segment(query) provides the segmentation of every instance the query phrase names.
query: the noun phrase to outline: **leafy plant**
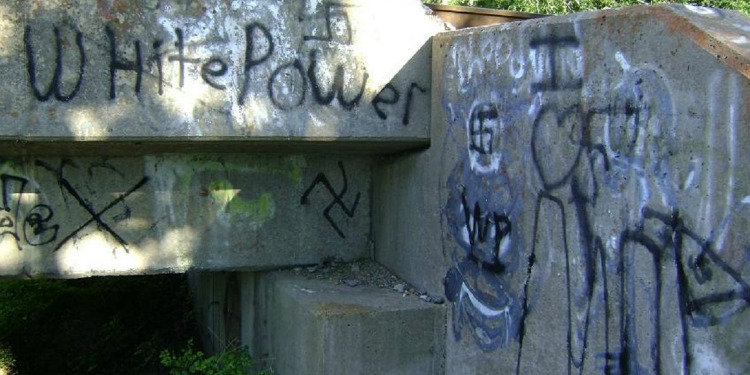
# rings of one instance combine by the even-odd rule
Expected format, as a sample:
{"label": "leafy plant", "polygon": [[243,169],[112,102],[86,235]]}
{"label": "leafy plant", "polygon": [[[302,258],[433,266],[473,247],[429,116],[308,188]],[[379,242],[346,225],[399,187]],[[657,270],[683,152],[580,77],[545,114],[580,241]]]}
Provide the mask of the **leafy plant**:
{"label": "leafy plant", "polygon": [[64,375],[98,374],[158,374],[160,369],[159,356],[160,350],[177,348],[174,343],[183,343],[198,335],[185,275],[160,275],[156,276],[128,276],[102,277],[68,280],[0,280],[0,375],[22,374],[26,375],[47,374]]}
{"label": "leafy plant", "polygon": [[9,375],[13,374],[13,370],[15,359],[10,349],[4,346],[0,346],[0,375]]}
{"label": "leafy plant", "polygon": [[[224,352],[212,355],[207,355],[202,351],[194,349],[193,341],[190,339],[187,346],[178,355],[168,350],[162,351],[160,355],[161,364],[173,375],[245,375],[253,373],[253,363],[245,347],[235,347]],[[259,374],[269,374],[264,371]]]}

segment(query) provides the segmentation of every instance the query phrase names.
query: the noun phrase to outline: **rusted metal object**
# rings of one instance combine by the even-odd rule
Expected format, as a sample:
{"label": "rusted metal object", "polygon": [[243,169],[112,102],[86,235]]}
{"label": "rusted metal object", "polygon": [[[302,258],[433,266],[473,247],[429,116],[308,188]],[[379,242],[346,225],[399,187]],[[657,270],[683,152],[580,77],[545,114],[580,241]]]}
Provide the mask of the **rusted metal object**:
{"label": "rusted metal object", "polygon": [[425,4],[430,8],[444,21],[458,29],[499,24],[537,18],[546,16],[541,14],[528,13],[473,7],[457,6],[453,6],[433,4]]}

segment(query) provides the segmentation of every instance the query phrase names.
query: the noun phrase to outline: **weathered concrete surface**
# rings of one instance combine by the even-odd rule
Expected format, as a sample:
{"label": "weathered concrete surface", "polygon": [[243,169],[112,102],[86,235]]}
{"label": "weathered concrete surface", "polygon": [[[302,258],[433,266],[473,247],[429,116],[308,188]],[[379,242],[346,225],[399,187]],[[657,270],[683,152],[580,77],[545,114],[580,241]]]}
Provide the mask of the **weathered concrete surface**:
{"label": "weathered concrete surface", "polygon": [[253,297],[252,280],[249,289],[245,286],[245,276],[254,274],[250,272],[227,272],[193,271],[188,273],[189,285],[193,302],[193,306],[195,317],[201,338],[203,350],[209,353],[220,353],[227,350],[235,350],[243,345],[242,334],[243,323],[252,322],[254,309],[252,305],[247,306],[243,305],[241,296],[248,294]]}
{"label": "weathered concrete surface", "polygon": [[445,318],[445,307],[424,302],[413,296],[405,297],[392,291],[371,287],[351,287],[344,285],[337,285],[327,280],[310,280],[287,273],[273,273],[262,276],[263,296],[256,297],[265,301],[266,312],[257,316],[266,322],[266,354],[274,373],[282,375],[291,374],[436,374],[443,373]]}
{"label": "weathered concrete surface", "polygon": [[359,1],[226,1],[214,0],[198,2],[61,0],[29,1],[5,1],[0,8],[0,74],[5,78],[0,96],[0,139],[36,141],[127,141],[306,140],[388,140],[410,146],[428,143],[430,82],[429,61],[429,38],[444,27],[429,15],[418,0]]}
{"label": "weathered concrete surface", "polygon": [[[404,156],[384,158],[373,166],[373,190],[372,229],[375,246],[375,259],[395,273],[417,287],[437,295],[443,292],[442,281],[445,274],[445,267],[448,258],[441,251],[441,211],[438,187],[441,183],[439,173],[441,156],[439,142],[423,152]],[[442,134],[443,124],[435,122],[431,128],[434,135]]]}
{"label": "weathered concrete surface", "polygon": [[188,275],[195,317],[200,333],[203,351],[213,354],[245,347],[253,357],[257,366],[262,368],[265,364],[262,357],[255,352],[260,353],[259,337],[262,332],[262,319],[256,318],[258,311],[264,311],[261,298],[256,299],[256,280],[263,280],[263,273],[259,272],[190,271]]}
{"label": "weathered concrete surface", "polygon": [[[479,373],[747,373],[750,369],[747,357],[750,292],[747,224],[750,220],[750,174],[742,162],[750,150],[748,61],[747,19],[732,13],[696,7],[660,6],[586,13],[441,34],[434,39],[432,149],[377,167],[374,179],[376,258],[410,281],[430,289],[443,288],[450,302],[446,372],[452,374]],[[442,276],[428,266],[442,260]]]}
{"label": "weathered concrete surface", "polygon": [[370,212],[369,206],[370,162],[366,159],[295,155],[286,156],[192,155],[119,158],[98,157],[5,159],[0,166],[0,181],[2,196],[0,216],[0,276],[37,275],[66,277],[184,271],[188,269],[209,269],[216,270],[259,269],[319,262],[321,258],[334,257],[351,261],[369,252]]}

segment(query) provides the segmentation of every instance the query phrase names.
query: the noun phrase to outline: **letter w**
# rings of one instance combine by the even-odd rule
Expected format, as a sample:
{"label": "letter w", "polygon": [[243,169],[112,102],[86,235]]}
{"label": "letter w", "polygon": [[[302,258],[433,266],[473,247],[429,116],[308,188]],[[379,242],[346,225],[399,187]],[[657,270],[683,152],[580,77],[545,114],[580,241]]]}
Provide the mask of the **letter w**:
{"label": "letter w", "polygon": [[34,96],[40,101],[45,102],[54,94],[55,99],[64,102],[70,101],[76,96],[81,86],[84,69],[86,62],[85,54],[82,41],[83,37],[80,31],[76,31],[76,44],[78,48],[79,56],[79,64],[75,86],[70,93],[66,95],[61,92],[61,84],[63,73],[63,64],[62,51],[63,41],[58,28],[54,27],[55,43],[55,70],[51,81],[43,92],[37,88],[37,67],[31,40],[31,28],[27,26],[24,33],[24,42],[27,60],[27,69],[29,77],[29,83],[33,90]]}

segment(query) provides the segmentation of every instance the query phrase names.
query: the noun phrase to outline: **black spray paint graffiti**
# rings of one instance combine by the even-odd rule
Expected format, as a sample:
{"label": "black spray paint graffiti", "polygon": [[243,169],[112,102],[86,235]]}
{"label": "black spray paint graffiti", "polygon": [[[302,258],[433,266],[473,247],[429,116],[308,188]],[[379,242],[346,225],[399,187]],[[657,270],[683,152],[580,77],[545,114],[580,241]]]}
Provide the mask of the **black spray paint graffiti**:
{"label": "black spray paint graffiti", "polygon": [[[323,14],[315,13],[311,15],[301,14],[299,18],[299,22],[308,22],[309,33],[303,36],[303,41],[321,41],[329,43],[352,44],[352,34],[351,23],[345,9],[351,6],[339,3],[323,3],[324,10]],[[320,28],[320,23],[324,23],[324,27]]]}
{"label": "black spray paint graffiti", "polygon": [[336,192],[326,175],[320,172],[302,195],[300,200],[300,204],[304,205],[308,203],[308,198],[310,194],[318,184],[322,184],[334,200],[324,209],[323,214],[326,219],[332,227],[341,238],[346,238],[343,232],[330,215],[330,211],[334,206],[338,206],[349,218],[353,218],[360,198],[360,192],[357,193],[353,202],[350,207],[342,200],[348,191],[348,182],[345,169],[342,162],[339,160],[338,165],[342,175],[342,187],[340,192]]}
{"label": "black spray paint graffiti", "polygon": [[[624,374],[647,373],[659,374],[663,365],[660,353],[662,335],[661,296],[664,284],[661,257],[669,253],[641,243],[651,251],[654,266],[653,285],[656,302],[650,305],[634,304],[635,287],[632,278],[621,278],[619,299],[612,298],[609,262],[621,263],[614,273],[631,277],[639,265],[624,260],[631,256],[623,244],[634,240],[631,228],[620,234],[621,247],[613,254],[607,253],[601,235],[596,233],[594,211],[602,197],[602,180],[614,192],[628,186],[626,174],[636,173],[630,179],[637,181],[637,189],[643,189],[652,177],[662,180],[670,177],[668,155],[674,153],[668,140],[673,131],[671,98],[660,74],[654,70],[634,68],[625,63],[623,80],[613,90],[612,101],[605,106],[587,105],[587,110],[579,103],[560,108],[554,102],[541,107],[533,123],[531,146],[533,162],[544,187],[538,197],[534,233],[534,246],[538,235],[542,202],[547,201],[559,209],[567,285],[567,333],[568,373],[584,373],[587,359],[603,351],[603,372]],[[549,74],[549,80],[535,84],[540,95],[574,94],[581,88],[581,76],[566,74],[570,82],[559,81],[560,74]],[[682,370],[689,374],[687,312],[681,308],[671,314],[668,320],[681,322]],[[594,348],[590,340],[594,320],[603,320],[592,313],[594,304],[604,305],[604,347]],[[610,130],[602,143],[594,143],[589,135],[597,119],[603,119]],[[636,314],[652,314],[653,330],[636,335],[634,320]],[[677,212],[677,203],[668,184],[659,183],[656,189]],[[642,201],[638,207],[642,220],[647,220],[649,187],[639,193]],[[561,149],[558,163],[552,168],[545,161],[554,148]],[[633,349],[648,342],[651,358],[645,358]],[[661,139],[648,142],[644,139],[652,129],[660,129]],[[680,300],[686,295],[679,277],[676,290],[670,291]],[[579,47],[569,37],[556,50]],[[517,369],[520,374],[523,353],[523,334]],[[621,323],[617,328],[610,325],[618,312]],[[675,261],[676,273],[682,273],[679,258]],[[579,234],[574,238],[566,238],[569,231]],[[547,142],[565,139],[554,146]],[[529,259],[537,256],[535,246]],[[530,312],[525,304],[524,317]],[[576,225],[575,229],[569,228],[569,223]],[[638,241],[646,239],[639,235]]]}
{"label": "black spray paint graffiti", "polygon": [[[692,373],[688,320],[695,326],[709,326],[723,323],[730,317],[746,308],[750,303],[750,285],[716,253],[712,243],[685,226],[679,212],[661,213],[646,207],[643,212],[643,222],[630,229],[625,230],[621,237],[619,249],[620,258],[619,269],[624,270],[620,275],[620,310],[621,324],[619,328],[622,346],[617,353],[609,353],[607,367],[610,373],[625,374],[636,374],[643,367],[653,374],[666,373],[661,369],[662,357],[662,340],[672,340],[674,337],[663,337],[662,326],[670,318],[662,316],[665,294],[664,285],[674,285],[677,298],[676,314],[680,316],[679,338],[682,364],[678,367],[684,373]],[[638,297],[639,292],[635,286],[636,278],[631,270],[635,269],[634,259],[638,250],[643,249],[645,258],[651,260],[652,279],[656,281],[655,289],[650,298]],[[636,361],[638,345],[645,345],[643,338],[648,340],[650,358],[643,363]],[[651,325],[644,328],[636,324],[637,314],[652,313]],[[640,299],[647,300],[646,306],[640,306]],[[650,225],[652,230],[645,230]]]}
{"label": "black spray paint graffiti", "polygon": [[[371,103],[379,118],[383,120],[387,119],[388,115],[381,106],[383,105],[394,105],[398,103],[400,98],[400,91],[393,85],[389,83],[374,97]],[[411,83],[407,90],[406,99],[404,105],[402,119],[402,125],[407,126],[411,117],[412,103],[415,90],[423,94],[427,94],[427,89],[415,83]]]}
{"label": "black spray paint graffiti", "polygon": [[[108,224],[103,219],[103,215],[119,204],[124,202],[129,196],[146,185],[149,180],[149,177],[143,177],[125,192],[120,194],[115,198],[98,210],[93,206],[90,200],[82,196],[80,192],[73,185],[64,175],[64,168],[68,165],[72,165],[71,161],[63,161],[59,167],[52,166],[42,161],[37,161],[36,165],[49,171],[54,174],[61,189],[74,199],[75,202],[89,214],[90,218],[78,226],[68,234],[58,241],[54,247],[55,251],[60,250],[64,244],[71,240],[76,238],[79,233],[90,225],[95,224],[98,229],[107,233],[113,238],[127,251],[128,242]],[[108,169],[113,167],[106,166]]]}
{"label": "black spray paint graffiti", "polygon": [[26,202],[26,198],[36,201],[45,196],[38,188],[30,189],[32,182],[26,177],[8,174],[0,174],[0,182],[2,186],[2,205],[0,212],[0,237],[11,236],[15,241],[20,251],[26,246],[37,247],[48,245],[53,245],[53,251],[59,250],[68,242],[77,237],[80,232],[91,224],[95,224],[98,229],[107,233],[127,250],[128,242],[108,224],[103,220],[103,215],[119,204],[124,202],[127,197],[144,186],[148,182],[148,178],[144,177],[127,191],[97,210],[88,198],[82,196],[80,191],[64,176],[63,171],[66,165],[72,165],[72,163],[64,160],[58,168],[41,161],[37,161],[36,166],[53,173],[62,191],[66,193],[63,197],[72,197],[75,203],[82,208],[89,214],[90,218],[65,235],[60,235],[64,227],[58,220],[52,206],[46,203],[36,203],[32,206]]}
{"label": "black spray paint graffiti", "polygon": [[24,32],[24,43],[27,61],[27,71],[31,88],[36,99],[43,102],[47,101],[54,94],[55,99],[65,102],[69,101],[76,96],[81,86],[86,62],[85,52],[83,46],[83,34],[79,31],[75,32],[75,38],[78,51],[78,70],[75,84],[68,94],[62,94],[63,60],[62,51],[63,43],[60,30],[56,27],[54,28],[55,44],[55,69],[51,80],[44,92],[39,90],[37,86],[37,69],[36,60],[31,41],[31,28],[27,26]]}
{"label": "black spray paint graffiti", "polygon": [[[312,46],[307,53],[297,51],[302,57],[271,66],[276,49],[276,37],[267,26],[259,22],[251,22],[244,27],[245,49],[236,101],[244,106],[249,95],[261,87],[252,87],[259,80],[264,80],[268,97],[275,108],[286,111],[300,107],[310,100],[319,105],[328,106],[337,104],[342,109],[352,111],[361,104],[370,75],[353,56],[340,57],[341,53],[335,46],[352,44],[352,30],[345,6],[337,3],[325,3],[320,11],[310,15],[303,14],[299,18],[300,23],[309,29],[301,38],[304,43]],[[155,76],[158,95],[164,94],[166,63],[174,63],[178,72],[178,88],[184,88],[187,67],[195,66],[203,82],[214,89],[224,91],[233,81],[231,65],[228,59],[221,56],[199,57],[189,56],[186,50],[184,29],[174,28],[174,48],[165,51],[166,40],[156,39],[149,44],[134,39],[131,47],[118,41],[121,39],[111,27],[105,26],[108,54],[109,100],[116,100],[118,93],[118,79],[122,80],[128,74],[133,76],[133,93],[139,97],[143,94],[145,78]],[[57,27],[53,27],[54,45],[54,69],[51,74],[41,74],[38,61],[46,60],[36,45],[42,45],[46,33],[37,33],[28,25],[23,32],[28,81],[35,99],[44,102],[53,97],[60,102],[69,102],[78,95],[87,73],[86,67],[96,63],[88,61],[83,33],[76,29],[65,31]],[[427,89],[416,83],[412,83],[401,89],[391,84],[386,85],[371,101],[372,109],[380,119],[386,120],[389,116],[384,107],[396,105],[401,99],[403,90],[405,96],[401,118],[404,125],[408,125],[415,92],[425,96]],[[71,44],[68,37],[74,37],[77,55],[75,59],[63,47]],[[74,72],[65,72],[69,68],[64,62],[78,61]],[[49,83],[40,90],[39,76],[49,77]]]}
{"label": "black spray paint graffiti", "polygon": [[37,204],[25,211],[22,208],[21,198],[28,193],[27,188],[30,181],[23,177],[6,174],[1,174],[0,179],[2,186],[2,211],[0,211],[0,237],[10,236],[15,240],[19,250],[23,250],[22,243],[32,246],[41,246],[54,242],[57,238],[60,225],[51,223],[55,214],[48,204]]}
{"label": "black spray paint graffiti", "polygon": [[[72,197],[74,202],[87,212],[91,217],[64,236],[60,237],[61,224],[51,224],[54,217],[53,208],[46,204],[37,204],[25,214],[23,227],[24,239],[26,243],[32,246],[39,246],[53,244],[53,251],[59,250],[68,242],[76,238],[82,230],[94,223],[99,230],[107,233],[113,238],[127,251],[128,242],[108,224],[103,220],[103,215],[119,204],[124,202],[129,196],[144,186],[149,181],[148,177],[144,177],[129,189],[98,209],[94,207],[90,200],[82,195],[64,175],[65,166],[73,166],[71,161],[63,161],[58,168],[42,161],[37,161],[35,165],[53,173],[61,189],[68,195],[63,198]],[[20,216],[20,202],[15,203],[15,210],[11,209],[13,205],[8,199],[12,190],[20,201],[30,180],[17,176],[3,175],[3,208],[6,213],[15,212],[12,217],[4,217],[1,221],[4,228],[11,228]],[[20,238],[14,230],[6,229],[3,234],[12,234],[20,242]]]}
{"label": "black spray paint graffiti", "polygon": [[[691,329],[721,324],[750,306],[750,285],[720,257],[711,240],[700,236],[681,215],[676,185],[668,182],[672,177],[670,155],[677,153],[671,95],[663,73],[650,66],[631,66],[621,54],[616,55],[623,72],[620,82],[612,85],[606,102],[580,102],[583,77],[580,62],[581,46],[574,34],[557,33],[554,37],[534,38],[529,45],[533,57],[530,83],[534,111],[512,112],[507,100],[496,103],[472,103],[463,127],[468,154],[456,166],[447,181],[448,199],[444,214],[458,249],[451,252],[454,264],[445,277],[446,295],[454,304],[453,332],[459,340],[466,327],[481,350],[490,351],[504,347],[509,340],[519,341],[515,373],[523,374],[534,360],[524,348],[529,337],[546,337],[555,332],[530,332],[527,323],[533,318],[537,289],[530,287],[538,272],[540,257],[547,252],[560,252],[565,287],[560,305],[568,323],[563,332],[567,355],[567,373],[660,374],[675,371],[692,374],[696,366],[691,354]],[[497,142],[507,137],[507,124],[517,122],[532,125],[529,155],[541,185],[536,195],[530,252],[523,251],[524,238],[513,239],[522,210],[510,204],[519,200],[517,184],[506,171],[512,169]],[[596,222],[597,207],[615,205],[606,193],[641,198],[622,207],[632,219],[604,235]],[[509,252],[517,255],[514,262],[494,260]],[[517,286],[510,281],[515,273],[525,273]],[[654,206],[652,196],[658,194],[665,207]],[[670,359],[663,352],[668,343],[680,343],[671,348]],[[594,133],[603,123],[606,129],[599,140]]]}
{"label": "black spray paint graffiti", "polygon": [[[601,239],[594,236],[590,208],[598,197],[598,185],[589,181],[594,172],[594,155],[591,161],[582,165],[581,161],[586,143],[585,136],[588,125],[580,103],[561,104],[557,97],[575,94],[582,88],[582,72],[575,66],[568,65],[580,52],[580,44],[575,35],[542,37],[532,39],[528,47],[541,57],[534,65],[535,77],[532,83],[532,93],[553,98],[539,109],[533,121],[531,148],[533,161],[543,186],[537,197],[537,207],[535,211],[534,240],[524,289],[527,294],[536,255],[537,235],[542,204],[545,200],[560,209],[562,244],[565,262],[567,324],[566,337],[568,359],[566,371],[570,374],[576,369],[583,372],[591,321],[591,307],[595,299],[594,279],[599,261],[604,257]],[[569,243],[568,234],[568,222],[577,222],[579,233],[576,246]],[[523,361],[525,328],[519,337],[519,348],[516,372],[520,374]],[[525,320],[530,312],[529,295],[524,295],[523,319]],[[569,218],[566,204],[569,200],[574,205],[575,219]],[[574,272],[571,262],[577,259],[581,272]],[[548,162],[551,150],[558,153],[554,163]],[[608,330],[605,334],[605,345],[609,345]],[[555,142],[560,140],[560,144],[548,144],[547,141]],[[567,193],[574,198],[569,199]]]}

